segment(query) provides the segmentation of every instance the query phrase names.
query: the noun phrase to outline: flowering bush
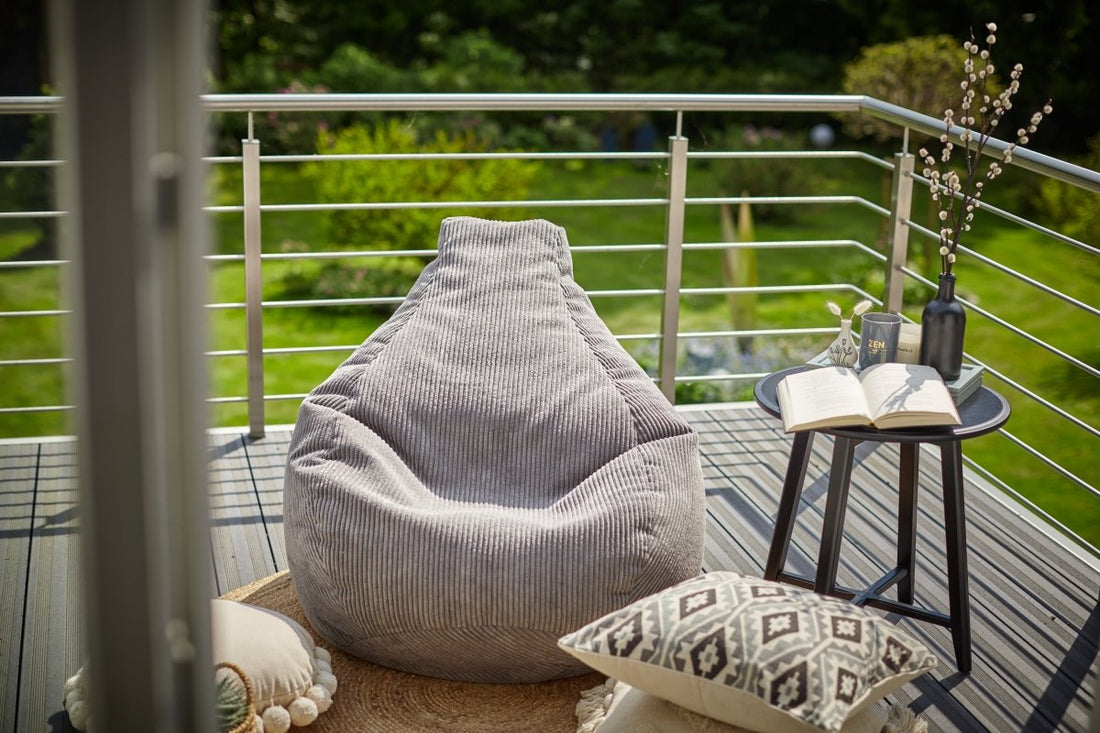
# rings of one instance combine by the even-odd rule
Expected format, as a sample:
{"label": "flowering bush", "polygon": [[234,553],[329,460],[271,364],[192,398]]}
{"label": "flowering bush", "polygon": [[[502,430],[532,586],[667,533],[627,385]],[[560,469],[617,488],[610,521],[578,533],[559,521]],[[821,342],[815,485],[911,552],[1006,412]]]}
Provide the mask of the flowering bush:
{"label": "flowering bush", "polygon": [[[925,147],[918,152],[925,165],[923,172],[928,181],[932,200],[938,210],[940,229],[941,274],[950,275],[961,236],[965,232],[970,231],[975,212],[979,207],[986,180],[992,181],[1002,173],[1001,164],[994,160],[989,163],[983,176],[979,166],[988,141],[1006,113],[1012,108],[1012,98],[1018,93],[1023,66],[1017,63],[1010,72],[1010,84],[998,94],[993,94],[991,80],[995,72],[990,52],[996,41],[996,24],[991,22],[986,25],[988,32],[983,48],[972,37],[962,45],[967,54],[964,64],[964,76],[960,86],[962,94],[957,118],[953,107],[944,111],[945,132],[940,137],[942,148],[938,161]],[[1041,110],[1034,113],[1026,126],[1018,129],[1015,142],[1010,143],[1002,156],[1002,163],[1010,163],[1016,146],[1026,145],[1045,115],[1053,111],[1049,100]],[[962,174],[950,166],[955,147],[950,140],[950,134],[956,125],[963,129],[958,135],[965,152],[965,169]]]}

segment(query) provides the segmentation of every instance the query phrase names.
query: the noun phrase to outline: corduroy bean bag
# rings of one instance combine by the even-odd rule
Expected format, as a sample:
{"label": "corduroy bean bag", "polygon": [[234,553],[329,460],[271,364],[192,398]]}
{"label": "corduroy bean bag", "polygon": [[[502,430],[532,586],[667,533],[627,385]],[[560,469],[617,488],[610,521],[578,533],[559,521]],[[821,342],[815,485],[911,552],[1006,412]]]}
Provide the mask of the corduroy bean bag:
{"label": "corduroy bean bag", "polygon": [[704,527],[704,499],[696,436],[602,323],[574,279],[565,230],[546,221],[498,222],[453,217],[442,222],[438,256],[423,272],[399,310],[302,403],[289,452],[284,495],[287,556],[295,589],[312,627],[333,646],[376,663],[415,673],[470,681],[529,682],[580,674],[587,669],[556,647],[556,638],[624,605],[700,572]]}

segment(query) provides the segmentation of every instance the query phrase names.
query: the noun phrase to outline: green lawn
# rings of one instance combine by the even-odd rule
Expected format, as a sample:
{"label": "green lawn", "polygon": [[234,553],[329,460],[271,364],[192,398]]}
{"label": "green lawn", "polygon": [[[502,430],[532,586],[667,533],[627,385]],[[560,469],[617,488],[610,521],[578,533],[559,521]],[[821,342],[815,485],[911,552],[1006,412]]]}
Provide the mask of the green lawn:
{"label": "green lawn", "polygon": [[[1091,365],[1100,363],[1093,319],[986,266],[963,262],[958,268],[960,295]],[[969,315],[966,351],[1091,425],[1100,424],[1100,394],[1094,378],[975,314]],[[1100,544],[1100,502],[1002,437],[991,436],[967,442],[966,453],[1095,544]],[[983,214],[969,246],[1087,302],[1096,290],[1100,274],[1093,257]],[[660,163],[544,162],[530,195],[531,199],[661,198],[667,181]],[[882,297],[882,265],[855,249],[814,248],[758,251],[760,285],[853,282]],[[515,210],[515,217],[545,217],[565,227],[573,245],[660,243],[664,238],[664,209],[660,206],[527,208]],[[1100,481],[1091,453],[1096,440],[990,376],[987,382],[1009,397],[1015,411],[1007,429],[1092,485]],[[881,245],[883,218],[855,204],[779,210],[777,216],[756,216],[756,240],[854,239],[872,247]],[[358,344],[385,319],[380,313],[297,308],[268,310],[263,320],[267,347]],[[663,288],[664,277],[661,252],[575,254],[576,279],[588,290]],[[693,353],[735,370],[768,370],[803,360],[826,346],[829,337],[786,340],[758,338],[751,354],[741,354],[728,340],[691,343]],[[759,295],[756,328],[836,325],[822,304],[828,296],[851,308],[856,296],[839,290],[829,294]],[[861,161],[818,161],[798,194],[853,193],[883,204],[883,171]],[[323,380],[345,356],[341,352],[271,357],[265,358],[265,389],[268,394],[301,394]],[[59,356],[64,318],[43,317],[31,319],[0,319],[0,358]],[[57,269],[0,270],[0,310],[47,309],[59,305]],[[63,368],[54,366],[4,367],[4,406],[64,403]],[[321,217],[311,213],[265,214],[262,244],[266,252],[326,247]],[[659,330],[660,299],[655,297],[594,297],[596,308],[615,333],[652,333]],[[269,203],[316,200],[311,183],[289,164],[264,167],[263,197]],[[730,328],[729,304],[724,296],[684,296],[680,329],[690,331]],[[723,286],[722,252],[693,250],[684,255],[683,287]],[[0,436],[68,433],[64,414],[36,413],[22,416],[0,415]],[[229,356],[210,358],[211,393],[217,396],[245,394],[244,357]],[[210,313],[211,349],[242,349],[244,342],[244,311],[222,310]],[[721,196],[731,161],[691,162],[688,196]],[[717,206],[689,205],[684,229],[686,242],[713,242],[722,239]],[[211,301],[243,302],[243,266],[239,263],[211,264]],[[282,277],[292,269],[309,277],[321,263],[267,262],[264,273],[264,299],[282,299]],[[215,214],[210,218],[218,252],[241,252],[240,214]],[[748,399],[752,385],[701,384],[683,390],[688,399]],[[220,167],[214,179],[212,199],[225,204],[239,203],[240,179],[235,168]],[[32,235],[9,224],[0,233],[0,255],[9,256],[34,243]],[[248,417],[243,403],[212,406],[214,425],[243,425]],[[296,418],[297,400],[267,402],[267,423],[290,423]],[[917,285],[907,288],[906,313],[915,319],[931,292]],[[627,346],[647,366],[656,362],[655,346],[628,341]],[[918,209],[924,208],[923,192],[917,192]],[[913,250],[922,246],[914,234]]]}

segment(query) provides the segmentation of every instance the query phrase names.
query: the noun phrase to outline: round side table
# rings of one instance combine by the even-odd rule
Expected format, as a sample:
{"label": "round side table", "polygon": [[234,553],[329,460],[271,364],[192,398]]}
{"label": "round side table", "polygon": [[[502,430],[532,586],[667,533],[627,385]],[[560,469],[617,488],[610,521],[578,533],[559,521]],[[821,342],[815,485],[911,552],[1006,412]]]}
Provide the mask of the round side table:
{"label": "round side table", "polygon": [[[763,577],[813,588],[816,592],[850,599],[856,605],[868,605],[950,628],[958,667],[963,674],[971,670],[970,622],[961,441],[992,432],[1006,423],[1011,411],[1006,399],[985,385],[958,407],[961,425],[883,430],[860,427],[809,430],[795,433],[776,518],[776,522]],[[839,587],[835,583],[855,447],[865,441],[900,443],[897,565],[863,591]],[[941,455],[949,600],[948,614],[916,606],[913,602],[919,445],[923,443],[939,445]],[[783,571],[814,437],[818,432],[834,437],[834,443],[816,574],[812,579]],[[801,365],[770,374],[756,383],[753,394],[758,405],[772,416],[781,417],[775,388],[784,377],[811,368]],[[896,584],[898,601],[885,598],[881,595]]]}

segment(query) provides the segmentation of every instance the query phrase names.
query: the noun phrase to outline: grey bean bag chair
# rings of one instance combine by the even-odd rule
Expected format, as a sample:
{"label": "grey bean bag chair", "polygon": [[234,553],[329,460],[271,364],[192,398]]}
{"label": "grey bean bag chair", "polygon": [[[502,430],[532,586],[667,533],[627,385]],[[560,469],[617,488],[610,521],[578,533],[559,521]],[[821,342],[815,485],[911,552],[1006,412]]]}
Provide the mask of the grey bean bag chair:
{"label": "grey bean bag chair", "polygon": [[285,537],[291,576],[305,614],[316,631],[330,644],[375,663],[419,674],[483,682],[531,682],[579,674],[587,668],[556,648],[556,638],[632,601],[699,573],[704,531],[704,499],[696,436],[608,331],[573,278],[565,230],[543,220],[508,223],[454,217],[442,222],[438,257],[426,267],[401,308],[303,402],[291,443],[285,480]]}

